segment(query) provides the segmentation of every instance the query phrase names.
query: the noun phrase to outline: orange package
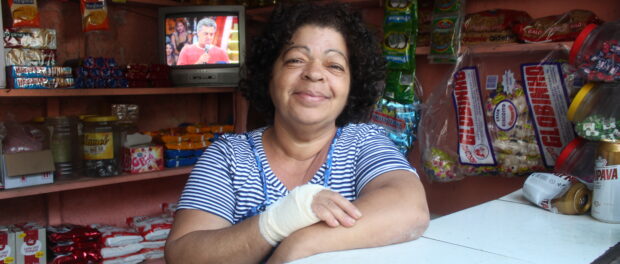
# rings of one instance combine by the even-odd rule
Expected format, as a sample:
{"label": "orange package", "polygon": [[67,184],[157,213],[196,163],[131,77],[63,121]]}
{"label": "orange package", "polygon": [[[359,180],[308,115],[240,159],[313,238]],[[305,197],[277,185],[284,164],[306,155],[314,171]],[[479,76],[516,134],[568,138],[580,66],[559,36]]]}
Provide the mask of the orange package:
{"label": "orange package", "polygon": [[37,0],[8,0],[9,5],[12,17],[13,27],[40,27],[40,18],[37,6]]}
{"label": "orange package", "polygon": [[81,9],[82,17],[82,28],[84,32],[99,30],[107,30],[109,27],[109,21],[107,8],[105,0],[80,0]]}

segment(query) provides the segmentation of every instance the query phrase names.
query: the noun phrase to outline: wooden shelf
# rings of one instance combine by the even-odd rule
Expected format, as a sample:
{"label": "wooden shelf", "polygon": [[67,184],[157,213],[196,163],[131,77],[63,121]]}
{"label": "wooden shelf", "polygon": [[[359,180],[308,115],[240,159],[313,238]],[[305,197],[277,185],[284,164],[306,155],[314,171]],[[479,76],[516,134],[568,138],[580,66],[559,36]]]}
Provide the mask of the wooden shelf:
{"label": "wooden shelf", "polygon": [[113,2],[113,1],[110,3],[117,4],[143,4],[147,5],[164,6],[176,6],[187,5],[190,3],[188,2],[182,2],[171,0],[126,0],[126,2],[125,3],[119,2]]}
{"label": "wooden shelf", "polygon": [[[463,52],[468,52],[472,54],[480,54],[503,53],[515,53],[537,51],[566,50],[570,50],[572,46],[573,42],[549,42],[547,43],[521,43],[499,44],[490,44],[468,45],[462,47]],[[430,47],[417,47],[416,50],[416,55],[428,55],[430,51]]]}
{"label": "wooden shelf", "polygon": [[5,190],[0,190],[0,200],[5,199],[57,192],[94,187],[108,185],[130,182],[147,180],[161,178],[176,176],[189,174],[194,166],[187,166],[185,167],[175,168],[152,172],[136,174],[124,174],[116,176],[100,178],[81,178],[73,180],[68,180],[60,181],[50,184],[40,185],[28,187]]}
{"label": "wooden shelf", "polygon": [[[265,7],[253,8],[246,9],[246,15],[248,16],[248,20],[263,22],[267,21],[273,9],[273,6],[269,6]],[[338,0],[338,2],[345,3],[349,4],[352,7],[357,9],[373,7],[378,7],[382,6],[382,0]],[[320,0],[314,2],[323,3],[329,3],[334,1],[332,0]]]}
{"label": "wooden shelf", "polygon": [[0,89],[0,97],[59,97],[82,96],[114,96],[137,95],[151,95],[174,94],[193,94],[216,93],[231,93],[235,91],[237,87],[167,87],[163,88],[106,88],[84,89]]}

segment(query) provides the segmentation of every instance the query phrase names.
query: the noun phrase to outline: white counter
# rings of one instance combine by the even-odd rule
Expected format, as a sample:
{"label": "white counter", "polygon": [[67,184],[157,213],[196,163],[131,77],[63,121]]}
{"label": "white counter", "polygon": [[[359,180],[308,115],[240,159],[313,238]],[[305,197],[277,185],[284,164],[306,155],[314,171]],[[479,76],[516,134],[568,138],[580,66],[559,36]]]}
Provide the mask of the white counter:
{"label": "white counter", "polygon": [[551,213],[530,203],[522,197],[522,191],[518,190],[499,199],[432,220],[428,229],[422,237],[415,241],[383,247],[335,252],[320,254],[293,262],[298,264],[305,263],[546,263],[579,264],[591,262],[620,241],[620,224],[610,224],[598,221],[588,215],[564,215]]}

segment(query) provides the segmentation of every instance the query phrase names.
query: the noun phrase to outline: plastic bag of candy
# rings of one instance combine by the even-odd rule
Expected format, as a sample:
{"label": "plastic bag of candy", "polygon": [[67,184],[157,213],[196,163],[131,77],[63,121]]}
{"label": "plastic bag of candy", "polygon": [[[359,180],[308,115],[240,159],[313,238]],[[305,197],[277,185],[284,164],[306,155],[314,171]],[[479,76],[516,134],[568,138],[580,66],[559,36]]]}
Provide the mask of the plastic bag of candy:
{"label": "plastic bag of candy", "polygon": [[570,100],[567,82],[571,80],[564,62],[568,56],[567,48],[550,51],[533,51],[517,56],[510,57],[500,54],[470,54],[465,50],[457,65],[443,84],[434,91],[445,91],[433,93],[425,103],[427,107],[422,115],[420,137],[420,147],[425,171],[430,179],[436,181],[452,181],[461,179],[465,176],[497,174],[505,176],[515,176],[526,175],[534,171],[543,171],[553,168],[556,159],[564,146],[573,139],[574,133],[566,115]]}

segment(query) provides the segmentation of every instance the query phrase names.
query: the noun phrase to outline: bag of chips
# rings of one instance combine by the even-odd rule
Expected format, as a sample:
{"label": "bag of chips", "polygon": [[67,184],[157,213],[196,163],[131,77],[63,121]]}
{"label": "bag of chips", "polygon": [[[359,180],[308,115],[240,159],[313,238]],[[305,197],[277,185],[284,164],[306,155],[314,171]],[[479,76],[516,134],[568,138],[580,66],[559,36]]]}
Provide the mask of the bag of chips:
{"label": "bag of chips", "polygon": [[82,21],[82,28],[84,32],[99,30],[105,30],[109,29],[109,21],[107,8],[105,0],[80,0],[81,5]]}
{"label": "bag of chips", "polygon": [[19,1],[12,0],[8,0],[9,5],[12,19],[12,27],[40,27],[40,18],[37,6],[37,0],[17,0]]}

